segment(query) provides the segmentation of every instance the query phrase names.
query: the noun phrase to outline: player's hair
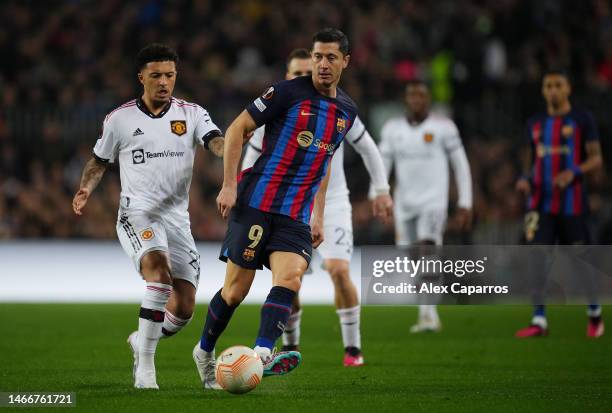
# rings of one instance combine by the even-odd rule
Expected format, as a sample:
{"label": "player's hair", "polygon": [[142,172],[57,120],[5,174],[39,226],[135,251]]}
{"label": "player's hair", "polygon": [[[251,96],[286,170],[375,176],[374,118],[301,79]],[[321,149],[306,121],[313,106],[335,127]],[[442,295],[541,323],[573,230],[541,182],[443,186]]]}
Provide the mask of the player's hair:
{"label": "player's hair", "polygon": [[286,61],[286,66],[288,67],[291,61],[296,58],[299,59],[308,59],[310,58],[310,54],[308,50],[304,48],[299,48],[292,50],[289,54]]}
{"label": "player's hair", "polygon": [[136,64],[137,70],[141,70],[148,62],[156,62],[171,61],[177,64],[179,59],[176,51],[168,45],[156,43],[153,43],[146,46],[139,51],[136,57]]}
{"label": "player's hair", "polygon": [[422,86],[429,90],[429,86],[427,82],[424,80],[420,78],[414,78],[407,81],[405,87],[406,91],[409,87]]}
{"label": "player's hair", "polygon": [[544,71],[542,78],[543,79],[547,76],[554,75],[558,75],[564,77],[570,83],[571,83],[571,79],[569,73],[566,69],[557,67],[551,67]]}
{"label": "player's hair", "polygon": [[348,55],[350,51],[349,48],[349,42],[347,36],[341,31],[337,29],[333,28],[326,28],[321,30],[314,34],[313,39],[313,44],[317,42],[328,43],[338,43],[339,49],[343,55]]}

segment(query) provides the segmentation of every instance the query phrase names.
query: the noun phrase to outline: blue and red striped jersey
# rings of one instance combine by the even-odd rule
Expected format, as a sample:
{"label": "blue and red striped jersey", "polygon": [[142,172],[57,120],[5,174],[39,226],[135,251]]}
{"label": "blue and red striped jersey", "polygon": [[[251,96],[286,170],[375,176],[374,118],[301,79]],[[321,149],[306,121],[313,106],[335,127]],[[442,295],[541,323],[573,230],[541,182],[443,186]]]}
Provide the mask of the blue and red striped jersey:
{"label": "blue and red striped jersey", "polygon": [[309,223],[315,196],[333,155],[352,125],[357,114],[356,105],[348,95],[338,88],[336,98],[331,98],[318,93],[313,84],[311,77],[305,76],[275,84],[245,108],[259,126],[265,125],[262,153],[252,168],[246,170],[241,174],[238,190],[238,202],[263,211],[285,215],[307,224]]}
{"label": "blue and red striped jersey", "polygon": [[586,160],[586,143],[590,141],[597,141],[599,138],[596,124],[590,112],[578,109],[573,109],[568,113],[562,116],[550,116],[544,113],[534,116],[528,121],[527,130],[533,156],[531,180],[532,191],[528,201],[528,208],[545,213],[576,216],[588,213],[588,208],[586,186],[582,175],[576,175],[572,183],[562,190],[553,185],[555,178],[563,171],[567,169],[578,171],[578,167]]}

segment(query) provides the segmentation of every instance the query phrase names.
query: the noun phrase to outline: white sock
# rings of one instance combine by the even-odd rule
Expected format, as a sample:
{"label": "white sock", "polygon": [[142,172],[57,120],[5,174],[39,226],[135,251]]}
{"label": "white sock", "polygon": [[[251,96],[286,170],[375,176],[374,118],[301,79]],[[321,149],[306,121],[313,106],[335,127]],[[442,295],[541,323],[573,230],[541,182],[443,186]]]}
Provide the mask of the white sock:
{"label": "white sock", "polygon": [[178,332],[190,322],[192,318],[184,319],[178,317],[166,310],[165,313],[164,320],[161,331],[161,338],[167,338],[172,336]]}
{"label": "white sock", "polygon": [[419,321],[429,321],[435,324],[439,324],[440,321],[436,305],[419,305]]}
{"label": "white sock", "polygon": [[265,363],[270,358],[271,354],[271,353],[270,349],[266,347],[256,346],[255,345],[254,350],[260,357],[263,363]]}
{"label": "white sock", "polygon": [[598,305],[596,309],[587,308],[587,316],[590,317],[600,317],[602,313],[602,309],[601,305]]}
{"label": "white sock", "polygon": [[300,337],[300,328],[302,312],[302,308],[298,312],[291,314],[288,320],[287,325],[282,336],[283,345],[299,345]]}
{"label": "white sock", "polygon": [[361,349],[360,322],[360,306],[359,305],[349,308],[335,310],[338,314],[341,328],[343,343],[344,347],[355,347]]}
{"label": "white sock", "polygon": [[547,329],[547,321],[546,317],[542,316],[533,316],[531,323],[531,324],[536,325],[544,329]]}
{"label": "white sock", "polygon": [[165,307],[172,291],[172,286],[160,283],[146,282],[146,289],[141,306],[138,331],[138,342],[139,360],[137,374],[155,374],[154,357],[155,351],[161,335],[162,323],[163,325]]}

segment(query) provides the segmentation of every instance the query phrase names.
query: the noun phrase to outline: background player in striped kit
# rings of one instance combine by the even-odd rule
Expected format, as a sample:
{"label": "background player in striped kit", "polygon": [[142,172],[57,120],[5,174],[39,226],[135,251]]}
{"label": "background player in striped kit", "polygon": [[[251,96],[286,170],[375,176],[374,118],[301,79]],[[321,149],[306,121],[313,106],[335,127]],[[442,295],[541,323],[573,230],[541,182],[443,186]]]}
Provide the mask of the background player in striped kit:
{"label": "background player in striped kit", "polygon": [[177,74],[178,56],[174,50],[165,45],[153,44],[142,49],[137,57],[138,78],[144,89],[142,96],[121,106],[108,114],[104,120],[103,131],[93,150],[93,157],[84,168],[80,187],[73,200],[74,213],[81,215],[89,197],[101,179],[109,163],[119,160],[121,180],[121,195],[117,231],[122,247],[146,282],[146,288],[140,310],[138,330],[129,336],[128,341],[134,353],[134,387],[157,389],[154,356],[159,338],[172,336],[187,324],[192,316],[200,271],[199,256],[191,233],[188,211],[189,193],[196,147],[200,144],[220,157],[223,152],[223,140],[221,132],[204,109],[197,105],[172,97]]}
{"label": "background player in striped kit", "polygon": [[[216,342],[226,327],[235,309],[248,293],[257,269],[269,266],[273,276],[273,286],[262,308],[260,324],[254,348],[264,362],[264,376],[285,374],[299,365],[302,355],[296,351],[274,353],[273,346],[287,325],[293,299],[301,285],[301,279],[310,261],[313,246],[317,247],[323,240],[323,214],[332,156],[355,121],[357,110],[355,103],[337,86],[343,70],[350,63],[348,38],[338,29],[325,29],[314,34],[312,55],[314,62],[312,77],[305,76],[278,83],[268,89],[239,115],[227,130],[224,158],[224,183],[216,202],[222,215],[230,218],[220,258],[228,263],[224,285],[211,300],[200,342],[195,346],[193,354],[200,375],[206,380],[214,378],[214,363],[210,362]],[[237,175],[242,149],[242,137],[265,123],[266,131],[262,153],[253,167],[242,173],[239,185]]]}
{"label": "background player in striped kit", "polygon": [[[552,245],[557,244],[591,244],[591,239],[588,223],[588,204],[585,175],[601,167],[603,163],[597,128],[593,117],[590,112],[573,107],[570,101],[571,87],[567,74],[560,70],[551,70],[542,79],[542,91],[547,107],[546,113],[537,114],[528,121],[527,130],[529,142],[524,153],[524,175],[517,181],[516,189],[528,197],[528,212],[525,218],[525,239],[528,244]],[[541,291],[536,291],[535,297],[536,303],[530,326],[516,332],[517,338],[544,336],[548,334],[548,325],[545,313],[543,290],[545,281],[541,280]],[[587,336],[595,338],[602,336],[604,332],[604,325],[601,315],[601,306],[593,302],[588,308]],[[546,269],[542,268],[542,278]]]}
{"label": "background player in striped kit", "polygon": [[[458,191],[458,207],[455,218],[459,228],[466,231],[471,228],[472,214],[472,186],[470,168],[456,125],[451,119],[430,113],[430,95],[427,85],[421,81],[413,81],[406,86],[405,95],[407,115],[390,119],[384,124],[381,134],[381,142],[379,147],[389,175],[394,164],[396,187],[394,195],[394,214],[396,233],[396,244],[401,246],[416,245],[442,245],[448,207],[449,177],[448,163],[453,169]],[[418,323],[411,328],[411,332],[438,331],[441,327],[436,305],[420,305]]]}
{"label": "background player in striped kit", "polygon": [[[327,192],[324,223],[325,241],[316,249],[324,260],[325,269],[329,272],[335,288],[335,302],[340,323],[345,354],[343,362],[345,366],[359,366],[364,364],[361,348],[360,321],[360,309],[357,290],[350,278],[349,267],[353,246],[351,207],[343,164],[343,145],[335,154],[332,161],[330,181]],[[363,159],[375,189],[375,196],[373,203],[375,216],[388,217],[392,214],[392,203],[383,163],[375,143],[358,116],[354,125],[347,134],[346,141],[356,149]],[[299,349],[302,310],[297,293],[292,304],[292,309],[283,338],[283,351]],[[287,60],[287,69],[285,78],[289,80],[299,76],[312,75],[312,57],[306,49],[297,49],[291,52]],[[262,150],[265,127],[263,126],[256,130],[253,136],[249,141],[242,165],[242,170],[252,167]]]}

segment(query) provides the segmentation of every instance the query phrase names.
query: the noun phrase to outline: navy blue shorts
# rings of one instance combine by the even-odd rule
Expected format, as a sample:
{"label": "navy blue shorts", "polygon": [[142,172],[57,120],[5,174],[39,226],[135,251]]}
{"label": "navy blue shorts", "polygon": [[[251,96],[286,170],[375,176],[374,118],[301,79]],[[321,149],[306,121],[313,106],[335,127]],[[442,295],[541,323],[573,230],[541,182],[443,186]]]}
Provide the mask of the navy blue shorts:
{"label": "navy blue shorts", "polygon": [[269,256],[274,251],[292,252],[302,256],[310,264],[312,253],[312,242],[310,226],[284,215],[265,212],[245,205],[237,205],[231,210],[226,236],[223,243],[219,259],[226,262],[228,258],[234,263],[244,268],[255,269],[262,269],[264,265],[270,269]]}
{"label": "navy blue shorts", "polygon": [[573,216],[561,215],[555,215],[533,211],[529,211],[525,217],[525,239],[528,244],[541,245],[589,245],[591,241],[590,233],[588,223],[588,217],[584,215]]}

